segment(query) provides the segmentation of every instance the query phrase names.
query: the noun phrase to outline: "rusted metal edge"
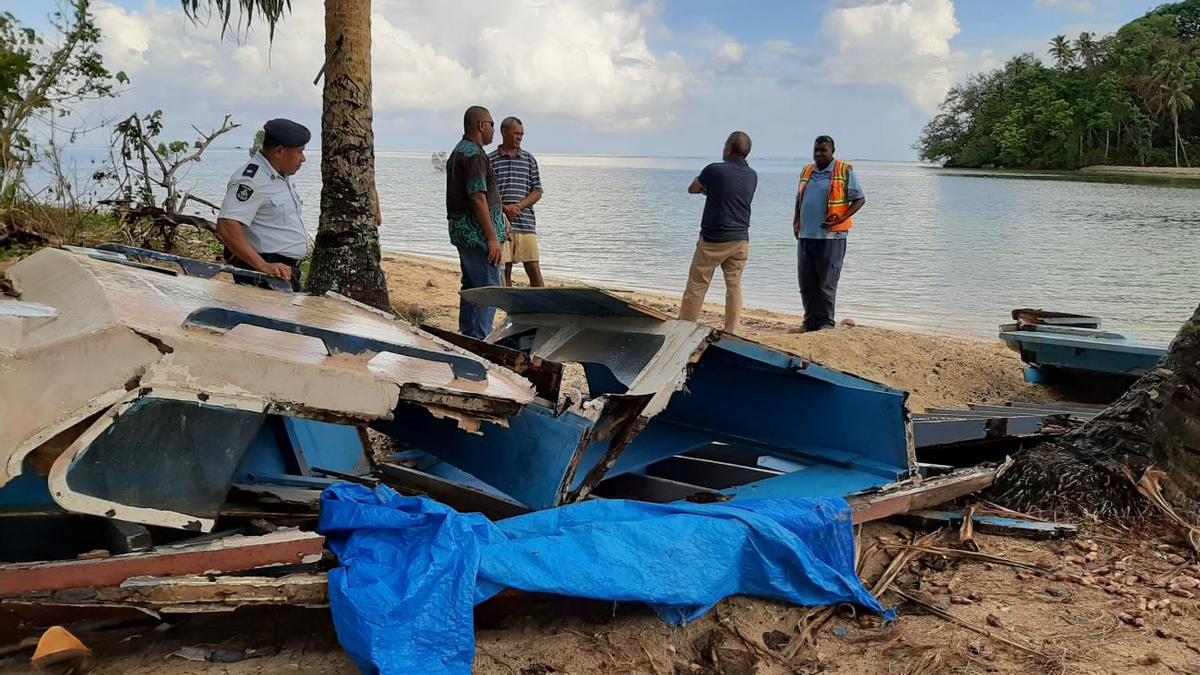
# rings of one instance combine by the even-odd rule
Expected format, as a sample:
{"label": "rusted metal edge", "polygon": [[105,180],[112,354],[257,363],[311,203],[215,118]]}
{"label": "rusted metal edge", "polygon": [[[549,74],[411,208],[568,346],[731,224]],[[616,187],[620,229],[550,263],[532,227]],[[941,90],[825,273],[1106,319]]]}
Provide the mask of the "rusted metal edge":
{"label": "rusted metal edge", "polygon": [[0,596],[17,596],[37,592],[76,588],[116,586],[133,577],[144,576],[165,577],[209,573],[239,572],[267,566],[296,564],[316,562],[321,557],[324,538],[314,533],[295,530],[287,530],[254,537],[236,536],[192,546],[161,547],[148,552],[117,556],[105,559],[0,565]]}
{"label": "rusted metal edge", "polygon": [[933,507],[990,487],[1003,467],[977,467],[925,480],[918,484],[903,485],[885,492],[847,498],[851,506],[853,523],[861,523],[886,518],[890,516]]}

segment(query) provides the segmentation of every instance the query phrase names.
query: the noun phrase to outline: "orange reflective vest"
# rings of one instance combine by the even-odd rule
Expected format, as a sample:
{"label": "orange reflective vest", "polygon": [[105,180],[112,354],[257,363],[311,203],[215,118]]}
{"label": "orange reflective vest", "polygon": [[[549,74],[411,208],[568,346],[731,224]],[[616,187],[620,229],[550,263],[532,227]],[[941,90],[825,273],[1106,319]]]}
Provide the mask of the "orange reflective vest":
{"label": "orange reflective vest", "polygon": [[[849,163],[835,159],[830,184],[828,198],[827,215],[844,215],[849,212],[850,204],[847,192],[849,173],[853,167]],[[802,171],[798,188],[797,207],[801,206],[805,189],[815,169],[815,164],[807,164]],[[850,231],[853,226],[853,219],[848,219],[828,230],[837,233]]]}

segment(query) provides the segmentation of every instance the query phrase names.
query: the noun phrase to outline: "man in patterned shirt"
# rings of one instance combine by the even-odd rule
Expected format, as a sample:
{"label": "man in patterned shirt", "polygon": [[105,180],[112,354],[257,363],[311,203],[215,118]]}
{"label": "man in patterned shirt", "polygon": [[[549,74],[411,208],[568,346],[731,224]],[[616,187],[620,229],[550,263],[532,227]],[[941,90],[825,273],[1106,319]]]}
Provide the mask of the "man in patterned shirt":
{"label": "man in patterned shirt", "polygon": [[[464,136],[451,153],[446,164],[447,187],[446,202],[450,241],[458,249],[463,289],[502,285],[500,266],[502,258],[502,244],[507,240],[507,229],[495,175],[483,148],[493,141],[495,124],[488,110],[480,106],[472,106],[464,113]],[[460,298],[459,311],[459,332],[472,338],[483,339],[493,330],[495,308],[477,306]]]}
{"label": "man in patterned shirt", "polygon": [[540,269],[535,215],[532,207],[541,199],[543,192],[537,163],[534,157],[520,147],[524,135],[523,124],[520,119],[511,116],[504,119],[501,124],[502,144],[488,156],[498,181],[503,209],[512,230],[510,240],[511,259],[505,262],[505,281],[507,286],[512,286],[512,273],[513,263],[523,263],[531,286],[540,287],[545,286]]}

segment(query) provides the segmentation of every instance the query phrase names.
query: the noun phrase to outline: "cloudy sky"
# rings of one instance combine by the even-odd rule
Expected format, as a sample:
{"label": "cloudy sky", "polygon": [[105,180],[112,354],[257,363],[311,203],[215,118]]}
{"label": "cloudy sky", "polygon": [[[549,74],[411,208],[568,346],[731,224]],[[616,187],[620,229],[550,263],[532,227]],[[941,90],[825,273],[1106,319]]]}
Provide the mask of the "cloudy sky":
{"label": "cloudy sky", "polygon": [[[742,129],[752,134],[758,156],[786,157],[807,154],[811,137],[826,132],[838,138],[840,155],[853,158],[913,159],[911,144],[949,86],[969,72],[995,66],[1024,50],[1044,54],[1047,40],[1056,33],[1108,32],[1160,3],[1156,0],[653,0],[643,2],[620,0],[373,0],[375,137],[378,149],[447,150],[460,135],[462,110],[469,104],[485,104],[498,118],[511,114],[524,118],[529,149],[549,153],[699,156],[715,154],[729,130]],[[226,144],[246,144],[263,120],[282,115],[319,128],[321,91],[311,83],[323,60],[323,1],[296,0],[271,46],[264,28],[221,41],[217,24],[197,27],[184,19],[179,3],[169,0],[96,0],[93,4],[104,38],[103,54],[111,70],[125,70],[132,82],[121,97],[86,110],[91,121],[161,108],[173,133],[190,138],[189,125],[214,128],[226,112],[245,125]],[[5,9],[33,27],[45,27],[47,0],[5,0]]]}

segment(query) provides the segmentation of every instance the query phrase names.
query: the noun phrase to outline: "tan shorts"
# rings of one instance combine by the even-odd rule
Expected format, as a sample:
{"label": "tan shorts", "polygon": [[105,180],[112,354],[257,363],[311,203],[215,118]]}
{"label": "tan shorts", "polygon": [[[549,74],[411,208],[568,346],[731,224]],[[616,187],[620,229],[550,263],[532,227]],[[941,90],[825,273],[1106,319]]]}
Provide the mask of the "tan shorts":
{"label": "tan shorts", "polygon": [[539,262],[539,250],[536,234],[510,231],[505,260],[505,262],[518,263]]}

